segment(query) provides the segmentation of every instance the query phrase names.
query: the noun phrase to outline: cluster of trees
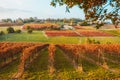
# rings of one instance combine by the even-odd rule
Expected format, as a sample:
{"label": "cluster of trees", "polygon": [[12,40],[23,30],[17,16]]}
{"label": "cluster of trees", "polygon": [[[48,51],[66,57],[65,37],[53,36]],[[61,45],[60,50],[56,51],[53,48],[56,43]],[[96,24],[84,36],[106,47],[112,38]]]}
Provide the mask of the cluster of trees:
{"label": "cluster of trees", "polygon": [[[8,34],[13,33],[22,33],[22,30],[18,29],[15,30],[13,27],[8,27],[6,30]],[[27,31],[27,33],[31,33],[30,34],[34,31],[30,28],[28,28]],[[0,31],[0,36],[5,34],[5,32],[4,31]]]}
{"label": "cluster of trees", "polygon": [[21,30],[20,29],[14,30],[14,28],[12,27],[8,27],[7,30],[8,33],[21,33]]}
{"label": "cluster of trees", "polygon": [[39,20],[35,17],[36,18],[31,17],[29,18],[24,19],[20,18],[13,20],[10,18],[5,19],[1,19],[1,23],[13,23],[20,24],[32,22],[38,21]]}

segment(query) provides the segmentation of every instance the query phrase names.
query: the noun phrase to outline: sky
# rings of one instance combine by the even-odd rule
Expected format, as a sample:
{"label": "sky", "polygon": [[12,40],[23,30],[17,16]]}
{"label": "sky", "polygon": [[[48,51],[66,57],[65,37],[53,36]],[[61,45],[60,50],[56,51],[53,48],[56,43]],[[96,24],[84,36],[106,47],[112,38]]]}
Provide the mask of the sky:
{"label": "sky", "polygon": [[11,19],[22,18],[37,17],[41,19],[52,18],[79,18],[84,19],[84,15],[83,11],[78,8],[77,6],[72,8],[71,10],[70,8],[70,13],[66,12],[66,10],[65,6],[57,6],[56,8],[52,6],[50,6],[50,2],[53,0],[1,0],[0,3],[0,19],[7,18],[13,18]]}

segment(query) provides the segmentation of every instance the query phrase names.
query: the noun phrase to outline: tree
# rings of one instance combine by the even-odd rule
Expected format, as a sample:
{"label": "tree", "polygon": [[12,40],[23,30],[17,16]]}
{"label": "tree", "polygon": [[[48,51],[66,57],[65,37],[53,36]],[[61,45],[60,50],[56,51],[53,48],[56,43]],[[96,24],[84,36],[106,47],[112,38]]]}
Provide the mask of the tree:
{"label": "tree", "polygon": [[66,11],[70,12],[69,11],[69,8],[72,8],[73,6],[77,6],[84,11],[86,20],[92,21],[96,21],[98,22],[97,24],[100,22],[102,22],[109,19],[109,20],[113,21],[112,22],[115,26],[116,29],[117,27],[117,26],[120,22],[120,0],[52,0],[51,4],[52,6],[56,6],[58,4],[61,6],[65,4],[66,6]]}
{"label": "tree", "polygon": [[8,33],[14,33],[15,32],[14,28],[10,27],[8,27],[7,30]]}
{"label": "tree", "polygon": [[22,18],[18,18],[15,22],[19,24],[23,24],[23,22]]}
{"label": "tree", "polygon": [[2,22],[11,23],[13,22],[12,19],[8,18],[6,19],[2,19]]}

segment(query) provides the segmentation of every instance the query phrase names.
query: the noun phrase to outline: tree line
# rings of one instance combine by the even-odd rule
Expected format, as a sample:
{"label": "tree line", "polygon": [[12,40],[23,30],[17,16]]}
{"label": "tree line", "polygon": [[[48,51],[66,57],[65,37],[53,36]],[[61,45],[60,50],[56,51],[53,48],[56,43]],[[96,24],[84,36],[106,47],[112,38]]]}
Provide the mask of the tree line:
{"label": "tree line", "polygon": [[14,20],[10,18],[5,19],[1,19],[0,22],[3,23],[14,23],[19,24],[32,23],[40,23],[49,22],[53,23],[62,22],[68,22],[72,21],[77,22],[81,22],[84,20],[77,18],[62,18],[64,19],[57,18],[59,19],[49,18],[43,19],[39,19],[36,17],[32,17],[23,19],[22,18],[14,19]]}

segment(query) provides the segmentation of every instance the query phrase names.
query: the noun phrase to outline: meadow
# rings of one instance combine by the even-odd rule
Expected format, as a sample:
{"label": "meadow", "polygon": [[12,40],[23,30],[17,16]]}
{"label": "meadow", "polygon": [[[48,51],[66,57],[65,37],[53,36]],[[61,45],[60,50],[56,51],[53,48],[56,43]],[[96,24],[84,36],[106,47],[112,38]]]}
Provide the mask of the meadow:
{"label": "meadow", "polygon": [[[0,42],[43,42],[47,43],[62,44],[85,44],[88,37],[89,38],[92,40],[100,41],[102,44],[109,43],[120,43],[120,36],[119,38],[120,34],[120,30],[100,30],[100,31],[108,33],[113,35],[115,36],[107,36],[109,37],[105,36],[87,36],[89,37],[83,36],[63,36],[65,35],[61,36],[56,36],[50,37],[52,36],[47,36],[47,34],[45,34],[45,31],[33,31],[33,32],[32,34],[28,34],[27,31],[23,30],[21,31],[23,32],[19,34],[17,33],[7,34],[6,29],[8,27],[0,27],[0,31],[4,31],[5,33],[5,35],[0,36]],[[15,26],[14,28],[15,30],[20,29],[23,29],[19,26]]]}

